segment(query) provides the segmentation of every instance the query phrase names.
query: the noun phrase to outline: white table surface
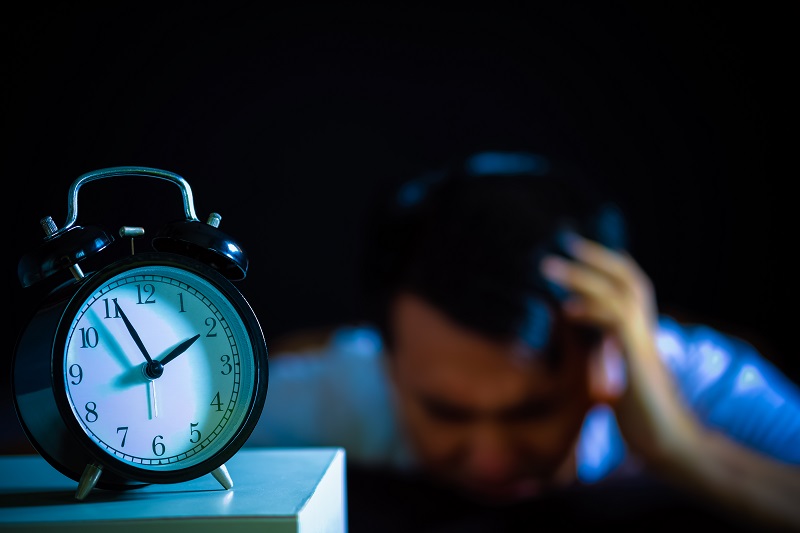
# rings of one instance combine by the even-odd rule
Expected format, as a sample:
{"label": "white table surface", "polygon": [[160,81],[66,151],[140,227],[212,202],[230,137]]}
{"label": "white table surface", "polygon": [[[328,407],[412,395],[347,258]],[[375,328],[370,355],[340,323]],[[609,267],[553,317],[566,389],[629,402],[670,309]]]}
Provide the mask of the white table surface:
{"label": "white table surface", "polygon": [[235,533],[248,531],[311,532],[339,533],[347,530],[345,478],[344,474],[345,452],[339,448],[272,449],[245,447],[225,464],[235,486],[227,491],[210,475],[179,484],[155,484],[127,491],[92,490],[83,502],[74,498],[77,482],[61,474],[39,456],[0,456],[0,531],[110,531],[114,533],[205,532]]}

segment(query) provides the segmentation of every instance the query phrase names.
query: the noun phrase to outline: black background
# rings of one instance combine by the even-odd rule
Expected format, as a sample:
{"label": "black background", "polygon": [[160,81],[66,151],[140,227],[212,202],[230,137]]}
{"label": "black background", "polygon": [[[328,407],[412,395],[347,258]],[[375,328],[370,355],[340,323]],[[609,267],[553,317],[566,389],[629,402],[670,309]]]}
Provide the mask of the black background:
{"label": "black background", "polygon": [[[742,6],[668,2],[528,3],[526,9],[389,5],[352,7],[302,5],[267,7],[253,1],[168,3],[35,3],[5,8],[0,24],[3,42],[2,147],[6,299],[3,376],[9,374],[14,342],[38,297],[37,288],[22,290],[16,274],[19,257],[42,242],[39,218],[49,214],[60,227],[66,220],[68,186],[83,173],[112,166],[137,165],[173,171],[191,183],[198,217],[220,212],[224,231],[238,240],[250,257],[249,276],[238,285],[256,311],[269,343],[291,330],[359,319],[361,307],[356,271],[363,217],[377,187],[478,149],[530,149],[580,162],[616,197],[631,221],[632,252],[654,281],[661,310],[721,327],[751,341],[797,382],[800,368],[794,353],[794,199],[796,118],[791,71],[795,60],[782,27],[788,13]],[[78,224],[102,226],[114,234],[121,225],[145,226],[148,235],[183,212],[177,187],[161,180],[122,178],[93,182],[80,190]],[[11,413],[7,379],[3,379],[3,412]],[[17,430],[10,424],[2,430],[6,437]]]}

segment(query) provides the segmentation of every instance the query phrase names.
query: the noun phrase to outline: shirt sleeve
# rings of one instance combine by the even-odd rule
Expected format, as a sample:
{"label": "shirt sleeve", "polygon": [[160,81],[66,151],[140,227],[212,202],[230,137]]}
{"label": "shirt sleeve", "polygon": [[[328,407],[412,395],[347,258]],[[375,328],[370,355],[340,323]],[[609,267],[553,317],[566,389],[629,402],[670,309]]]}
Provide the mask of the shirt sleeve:
{"label": "shirt sleeve", "polygon": [[298,447],[335,446],[345,448],[349,460],[367,463],[391,462],[401,453],[385,370],[385,363],[379,336],[369,328],[348,328],[338,330],[329,344],[320,350],[279,354],[271,358],[268,390],[264,408],[258,424],[245,445],[268,447]]}
{"label": "shirt sleeve", "polygon": [[658,341],[661,357],[674,376],[685,401],[705,425],[723,432],[743,445],[790,464],[800,464],[800,388],[760,354],[747,342],[703,325],[683,325],[668,317],[661,317]]}

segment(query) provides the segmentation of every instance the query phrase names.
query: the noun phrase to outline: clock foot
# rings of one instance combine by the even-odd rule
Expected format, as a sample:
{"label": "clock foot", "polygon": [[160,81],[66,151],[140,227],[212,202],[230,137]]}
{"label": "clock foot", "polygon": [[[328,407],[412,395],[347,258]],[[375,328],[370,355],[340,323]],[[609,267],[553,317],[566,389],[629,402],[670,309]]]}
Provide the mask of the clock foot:
{"label": "clock foot", "polygon": [[79,500],[83,500],[95,486],[102,472],[102,467],[94,464],[87,464],[81,476],[75,498]]}
{"label": "clock foot", "polygon": [[227,490],[231,489],[233,486],[233,482],[224,464],[219,467],[211,472],[214,478]]}

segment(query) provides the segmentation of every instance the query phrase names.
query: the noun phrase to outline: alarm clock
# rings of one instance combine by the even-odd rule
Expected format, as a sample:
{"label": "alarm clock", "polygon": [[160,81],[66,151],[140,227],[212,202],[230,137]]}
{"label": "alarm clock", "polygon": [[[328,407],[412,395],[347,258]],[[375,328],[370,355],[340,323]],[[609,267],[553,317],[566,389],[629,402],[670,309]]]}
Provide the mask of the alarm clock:
{"label": "alarm clock", "polygon": [[[234,485],[225,463],[244,445],[263,411],[268,385],[268,353],[263,333],[255,313],[233,282],[245,278],[249,262],[243,248],[218,228],[221,217],[213,212],[205,223],[196,218],[191,189],[187,181],[172,172],[146,167],[114,167],[86,173],[69,186],[67,222],[59,229],[50,216],[40,221],[45,233],[42,243],[19,260],[18,277],[24,288],[69,272],[72,276],[49,291],[18,338],[12,363],[12,390],[16,414],[33,448],[59,472],[78,482],[75,498],[83,500],[94,489],[125,490],[156,483],[178,483],[210,474],[227,490]],[[117,237],[102,228],[77,225],[79,189],[88,182],[120,176],[136,176],[170,181],[180,190],[185,218],[164,224],[151,240],[152,250],[137,252],[134,239],[143,237],[144,228],[124,225],[117,233],[123,239],[131,238],[131,253],[100,262]],[[99,263],[97,269],[85,273],[81,265]]]}

